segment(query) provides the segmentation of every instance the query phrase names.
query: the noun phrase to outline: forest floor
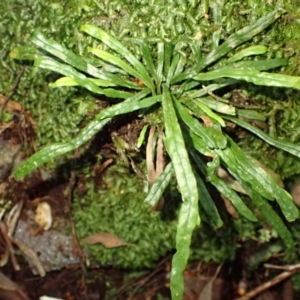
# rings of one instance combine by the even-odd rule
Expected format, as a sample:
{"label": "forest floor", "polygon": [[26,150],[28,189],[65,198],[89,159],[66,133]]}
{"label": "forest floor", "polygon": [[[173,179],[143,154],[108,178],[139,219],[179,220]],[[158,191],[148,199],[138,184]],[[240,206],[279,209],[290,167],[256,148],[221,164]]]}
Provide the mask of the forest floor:
{"label": "forest floor", "polygon": [[[11,299],[15,300],[38,299],[43,295],[60,299],[72,300],[79,299],[129,299],[133,300],[152,299],[171,299],[169,288],[169,282],[172,253],[157,262],[157,267],[151,270],[122,270],[111,267],[104,268],[100,266],[88,268],[82,251],[77,240],[71,212],[72,191],[85,183],[57,174],[50,174],[45,168],[35,172],[20,181],[16,181],[11,173],[25,158],[22,149],[26,148],[27,153],[34,153],[35,125],[29,111],[25,112],[12,101],[7,101],[6,106],[16,114],[10,122],[1,124],[0,131],[0,196],[4,199],[10,199],[9,208],[5,208],[8,216],[11,212],[11,208],[15,206],[19,213],[11,213],[12,219],[16,219],[15,223],[4,216],[0,223],[0,249],[2,254],[0,262],[2,267],[0,275],[0,299]],[[227,262],[219,266],[214,263],[205,264],[200,261],[196,261],[189,264],[184,275],[185,285],[184,300],[266,299],[264,300],[295,299],[290,275],[299,269],[283,272],[279,270],[276,274],[282,276],[274,287],[269,287],[275,282],[268,269],[261,267],[249,277],[243,267],[244,253],[243,246],[238,250],[235,261]],[[66,239],[71,237],[72,245],[69,255],[74,260],[63,265],[50,266],[46,271],[47,261],[40,261],[40,268],[38,260],[42,260],[42,251],[47,251],[40,244],[45,243],[43,236],[48,233],[48,241],[55,230],[47,230],[33,221],[37,206],[43,202],[47,202],[51,209],[52,225],[63,219],[72,224],[72,231]],[[68,251],[58,246],[51,255],[58,256],[59,252]],[[15,232],[22,232],[21,240],[15,242],[18,233],[10,233],[11,229]],[[120,125],[118,135],[124,135],[124,127]],[[31,243],[26,244],[29,239],[23,230],[29,231]],[[276,263],[278,258],[274,256],[269,262]],[[245,296],[246,292],[252,292],[252,296]],[[33,259],[30,251],[36,253]],[[111,132],[106,134],[109,141]],[[293,272],[285,277],[285,272]],[[259,294],[257,287],[262,288]]]}

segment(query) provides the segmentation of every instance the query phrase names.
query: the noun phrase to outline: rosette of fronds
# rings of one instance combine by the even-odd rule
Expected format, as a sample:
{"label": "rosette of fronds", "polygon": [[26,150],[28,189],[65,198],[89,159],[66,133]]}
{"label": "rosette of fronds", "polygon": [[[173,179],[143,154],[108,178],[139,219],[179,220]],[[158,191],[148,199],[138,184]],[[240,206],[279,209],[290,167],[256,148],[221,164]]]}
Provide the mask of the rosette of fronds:
{"label": "rosette of fronds", "polygon": [[[31,40],[38,48],[19,47],[13,50],[11,56],[18,59],[34,60],[34,66],[65,75],[51,85],[55,87],[68,86],[82,86],[92,93],[119,100],[116,104],[102,110],[94,118],[71,142],[58,143],[45,147],[32,156],[14,172],[15,178],[21,178],[44,163],[58,156],[76,149],[88,141],[115,117],[122,114],[138,112],[140,116],[146,115],[149,110],[163,116],[160,124],[163,129],[159,133],[169,157],[169,162],[152,185],[145,202],[156,206],[174,174],[183,200],[179,213],[176,241],[176,253],[173,258],[171,277],[171,289],[173,299],[182,299],[183,289],[183,274],[189,255],[191,239],[194,228],[200,224],[201,215],[206,214],[212,226],[220,227],[222,222],[217,209],[202,179],[204,177],[231,202],[240,215],[252,221],[258,221],[253,208],[259,211],[276,230],[289,249],[293,249],[293,241],[290,233],[269,202],[275,199],[287,221],[292,221],[299,217],[298,209],[294,206],[291,196],[277,184],[274,178],[245,154],[233,140],[224,131],[226,119],[250,131],[268,143],[300,158],[300,147],[289,142],[276,139],[247,122],[244,118],[257,119],[263,118],[262,113],[251,110],[238,110],[233,106],[213,94],[213,92],[241,81],[261,85],[300,89],[300,78],[264,71],[286,65],[286,59],[259,60],[255,61],[247,60],[251,55],[257,55],[267,52],[266,47],[259,45],[246,48],[227,59],[225,57],[237,47],[250,40],[274,22],[284,12],[279,9],[272,12],[233,34],[224,42],[219,45],[218,37],[214,36],[213,49],[205,56],[199,48],[199,58],[193,66],[187,65],[187,58],[182,52],[176,51],[176,46],[172,42],[164,41],[157,42],[157,51],[153,52],[143,40],[133,39],[139,46],[143,56],[142,62],[118,40],[94,25],[82,25],[81,30],[101,42],[105,47],[90,48],[93,58],[80,57],[55,41],[47,39],[42,33],[34,32]],[[227,171],[239,184],[239,188],[228,185],[222,176],[218,176],[220,170]],[[247,194],[251,200],[249,208],[240,195],[240,191]],[[199,202],[202,209],[199,213]],[[217,64],[222,58],[222,64]]]}

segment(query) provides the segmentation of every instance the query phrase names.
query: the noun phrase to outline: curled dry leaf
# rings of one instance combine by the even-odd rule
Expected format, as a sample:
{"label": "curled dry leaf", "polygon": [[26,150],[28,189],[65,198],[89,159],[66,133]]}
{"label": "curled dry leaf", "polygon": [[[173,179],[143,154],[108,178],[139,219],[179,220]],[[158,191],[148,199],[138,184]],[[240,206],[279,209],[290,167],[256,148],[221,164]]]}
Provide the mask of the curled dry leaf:
{"label": "curled dry leaf", "polygon": [[239,215],[237,211],[233,205],[228,198],[227,198],[223,195],[221,193],[221,197],[224,202],[227,212],[234,218],[237,219],[239,218]]}
{"label": "curled dry leaf", "polygon": [[114,248],[124,246],[133,246],[133,244],[130,244],[125,242],[115,235],[110,233],[102,232],[101,233],[90,235],[87,237],[83,239],[83,241],[84,243],[89,245],[98,244],[100,243],[101,244],[107,248]]}
{"label": "curled dry leaf", "polygon": [[290,193],[292,197],[295,204],[299,207],[300,205],[300,180],[298,180],[292,185],[291,185],[290,189]]}
{"label": "curled dry leaf", "polygon": [[227,171],[220,167],[219,166],[216,170],[216,175],[220,178],[232,189],[240,193],[247,194],[247,193],[243,188],[239,182],[235,180],[229,175]]}
{"label": "curled dry leaf", "polygon": [[52,213],[50,205],[46,202],[43,202],[39,203],[36,209],[35,221],[39,226],[45,230],[49,230],[51,228],[52,224]]}

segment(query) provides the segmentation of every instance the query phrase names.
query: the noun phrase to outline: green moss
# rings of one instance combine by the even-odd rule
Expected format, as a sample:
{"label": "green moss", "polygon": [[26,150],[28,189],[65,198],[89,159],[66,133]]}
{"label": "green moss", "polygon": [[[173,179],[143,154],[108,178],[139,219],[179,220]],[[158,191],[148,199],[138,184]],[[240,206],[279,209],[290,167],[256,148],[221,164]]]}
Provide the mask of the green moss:
{"label": "green moss", "polygon": [[133,246],[126,246],[119,248],[107,249],[101,245],[82,246],[90,253],[92,262],[96,262],[102,265],[112,265],[124,268],[134,268],[153,267],[156,261],[165,255],[174,248],[176,228],[177,223],[175,218],[167,218],[163,212],[156,212],[148,205],[143,202],[146,195],[143,191],[143,186],[141,181],[137,178],[136,174],[130,174],[127,168],[119,164],[109,168],[103,179],[104,188],[98,189],[92,184],[90,184],[87,194],[83,197],[76,195],[74,200],[73,211],[74,219],[76,226],[76,232],[81,239],[91,234],[103,232],[107,232],[112,233]]}

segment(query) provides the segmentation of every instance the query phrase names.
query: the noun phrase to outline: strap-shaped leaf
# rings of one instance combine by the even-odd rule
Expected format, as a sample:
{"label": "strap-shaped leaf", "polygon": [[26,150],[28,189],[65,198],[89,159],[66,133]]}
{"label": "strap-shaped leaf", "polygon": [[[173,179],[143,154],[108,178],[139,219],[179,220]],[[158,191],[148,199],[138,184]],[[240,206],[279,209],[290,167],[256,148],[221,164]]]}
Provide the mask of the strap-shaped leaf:
{"label": "strap-shaped leaf", "polygon": [[81,26],[80,30],[83,31],[97,39],[100,40],[106,45],[121,55],[135,68],[142,78],[144,84],[150,88],[154,91],[154,85],[151,78],[143,64],[125,47],[120,42],[97,26],[92,25],[88,24],[84,24],[86,25]]}
{"label": "strap-shaped leaf", "polygon": [[[69,77],[63,77],[53,82],[55,83],[50,84],[51,87],[55,87],[72,86],[77,86],[79,85],[76,81]],[[88,80],[93,82],[94,83],[98,86],[105,87],[112,87],[116,86],[116,85],[108,81],[100,79],[92,78],[87,78]]]}
{"label": "strap-shaped leaf", "polygon": [[260,72],[256,70],[250,69],[227,69],[222,71],[218,70],[205,73],[201,73],[192,78],[195,80],[204,81],[217,79],[225,77],[232,78],[240,80],[244,80],[258,85],[270,86],[287,87],[293,88],[300,89],[300,77],[264,72]]}
{"label": "strap-shaped leaf", "polygon": [[174,170],[171,162],[170,162],[159,176],[152,186],[145,200],[144,201],[154,207],[161,198],[165,190],[169,184],[174,173]]}
{"label": "strap-shaped leaf", "polygon": [[[201,206],[205,212],[208,218],[208,223],[213,227],[221,227],[223,223],[213,200],[208,192],[206,187],[198,173],[194,170],[198,188],[199,194],[199,202]],[[197,167],[206,178],[207,176],[207,167],[198,155],[196,147],[194,146],[194,142],[197,143],[197,140],[196,142],[188,137],[186,132],[184,132],[184,137],[188,147],[189,152]],[[196,136],[196,139],[200,140],[200,138]]]}
{"label": "strap-shaped leaf", "polygon": [[165,40],[164,45],[164,75],[166,78],[169,71],[169,67],[170,68],[173,55],[173,51],[174,45],[170,42],[166,42]]}
{"label": "strap-shaped leaf", "polygon": [[145,62],[145,64],[150,74],[155,80],[157,83],[158,81],[158,77],[153,60],[153,59],[150,48],[149,47],[145,42],[144,40],[138,39],[133,39],[133,42],[137,43],[140,46],[142,54],[143,54],[143,58]]}
{"label": "strap-shaped leaf", "polygon": [[188,90],[189,88],[186,89],[182,96],[185,97],[190,97],[191,99],[198,98],[202,97],[208,94],[208,91],[212,92],[214,91],[230,85],[238,83],[237,82],[237,80],[226,78],[227,79],[223,79],[222,82],[218,83],[214,83],[207,86],[206,87],[206,88],[191,90],[190,91]]}
{"label": "strap-shaped leaf", "polygon": [[119,86],[122,86],[130,88],[136,88],[136,84],[127,80],[125,80],[111,73],[95,67],[82,58],[66,48],[55,41],[51,39],[47,39],[43,34],[38,31],[34,31],[31,37],[32,42],[37,46],[48,52],[61,60],[77,69],[82,71],[94,77],[109,81]]}
{"label": "strap-shaped leaf", "polygon": [[260,180],[260,184],[270,193],[271,193],[276,200],[280,207],[285,217],[288,221],[293,221],[297,218],[299,218],[299,211],[295,205],[290,194],[289,194],[276,183],[272,176],[263,169],[256,164],[253,164],[252,160],[248,158],[244,152],[239,148],[237,144],[230,140],[231,149],[236,157],[237,162],[246,169],[250,173],[254,174]]}
{"label": "strap-shaped leaf", "polygon": [[[57,143],[50,146],[45,147],[33,155],[22,164],[14,171],[14,175],[17,180],[28,174],[32,171],[48,161],[56,157],[71,151],[79,147],[83,144],[88,141],[99,131],[112,119],[107,117],[100,121],[96,120],[91,121],[71,142],[67,143]],[[149,89],[145,89],[145,90],[129,98],[122,103],[131,102],[136,102],[144,98],[147,94],[151,93]],[[116,116],[118,113],[122,113],[120,109],[114,112]],[[106,109],[112,111],[111,107]],[[138,108],[135,106],[136,110]]]}
{"label": "strap-shaped leaf", "polygon": [[290,232],[282,220],[272,207],[262,196],[257,193],[251,188],[246,185],[243,185],[243,187],[247,192],[251,199],[253,203],[261,214],[265,217],[266,220],[272,228],[274,228],[287,247],[290,251],[294,251],[294,243],[293,238]]}
{"label": "strap-shaped leaf", "polygon": [[[242,199],[238,196],[236,192],[231,189],[226,183],[214,174],[210,177],[210,182],[216,187],[219,192],[229,199],[229,200],[234,206],[240,214],[246,218],[251,221],[257,221],[257,218],[245,204]],[[190,151],[191,155],[197,166],[201,171],[204,176],[207,177],[208,175],[208,169],[201,159],[199,158],[194,149],[190,149]]]}
{"label": "strap-shaped leaf", "polygon": [[170,85],[170,81],[175,72],[178,65],[178,63],[180,59],[180,55],[181,54],[177,53],[173,56],[172,62],[167,74],[166,81],[167,86],[169,86]]}
{"label": "strap-shaped leaf", "polygon": [[286,140],[278,139],[272,137],[266,133],[260,130],[256,127],[242,120],[235,118],[224,116],[224,118],[229,120],[238,125],[248,130],[256,135],[266,142],[273,146],[283,150],[295,156],[300,158],[300,145],[295,144],[290,142]]}
{"label": "strap-shaped leaf", "polygon": [[36,48],[34,48],[26,46],[21,46],[14,48],[9,54],[10,58],[22,60],[35,60],[35,59],[40,57],[43,56]]}
{"label": "strap-shaped leaf", "polygon": [[265,45],[256,45],[245,48],[234,55],[227,61],[230,62],[230,63],[238,61],[246,57],[254,55],[260,55],[265,53],[269,50],[268,49]]}
{"label": "strap-shaped leaf", "polygon": [[[264,178],[265,172],[262,170],[258,169],[259,173],[257,174],[253,173],[253,170],[250,171],[246,166],[240,165],[236,158],[236,153],[234,153],[229,147],[223,150],[216,149],[215,152],[220,156],[222,160],[227,166],[230,173],[234,172],[235,173],[244,181],[248,183],[254,189],[259,193],[269,200],[273,200],[274,198],[272,192],[270,194],[270,191],[266,190],[264,186],[261,184],[261,180]],[[247,156],[243,161],[247,162]]]}
{"label": "strap-shaped leaf", "polygon": [[184,124],[182,124],[182,129],[185,141],[186,141],[188,146],[194,148],[200,153],[206,156],[210,157],[214,157],[214,153],[213,152],[207,145],[203,139],[194,133]]}
{"label": "strap-shaped leaf", "polygon": [[207,189],[200,176],[195,172],[195,177],[196,177],[199,194],[199,202],[201,207],[204,211],[207,216],[208,222],[212,227],[220,228],[223,224],[223,222],[220,216],[213,200],[210,195],[210,194]]}
{"label": "strap-shaped leaf", "polygon": [[216,187],[219,192],[223,195],[230,201],[240,214],[246,218],[251,221],[257,221],[256,217],[252,212],[245,204],[235,191],[232,190],[223,180],[219,178],[215,175],[213,175],[210,182]]}
{"label": "strap-shaped leaf", "polygon": [[94,93],[98,94],[102,94],[108,97],[115,98],[121,98],[125,99],[133,95],[127,92],[120,91],[113,89],[102,89],[97,86],[94,82],[89,80],[84,74],[80,73],[72,67],[58,62],[50,58],[46,57],[42,57],[35,60],[34,62],[34,66],[42,68],[56,72],[64,75],[72,79],[79,85],[89,90]]}
{"label": "strap-shaped leaf", "polygon": [[89,48],[89,51],[95,55],[99,58],[116,66],[122,69],[129,74],[138,79],[143,80],[143,75],[141,74],[126,63],[121,59],[111,54],[106,51],[96,48]]}
{"label": "strap-shaped leaf", "polygon": [[288,60],[283,58],[275,58],[277,59],[272,59],[255,61],[251,60],[232,63],[229,64],[223,67],[218,69],[218,70],[235,69],[252,69],[260,71],[264,71],[284,66],[288,65]]}
{"label": "strap-shaped leaf", "polygon": [[299,212],[294,204],[290,195],[286,191],[279,187],[272,177],[263,169],[257,165],[253,163],[251,159],[228,137],[228,139],[230,142],[230,147],[222,151],[218,149],[214,150],[222,159],[226,164],[228,168],[229,172],[233,172],[239,176],[243,181],[247,183],[257,192],[266,198],[270,200],[276,199],[285,217],[288,221],[292,221],[299,217]]}
{"label": "strap-shaped leaf", "polygon": [[[278,19],[281,15],[286,12],[282,9],[277,9],[272,12],[262,17],[255,22],[244,28],[231,35],[226,41],[217,48],[209,53],[206,58],[205,62],[205,66],[209,65],[219,59],[238,46],[248,41],[261,32]],[[197,65],[194,69],[198,72],[203,68],[201,65]]]}
{"label": "strap-shaped leaf", "polygon": [[176,108],[181,118],[185,123],[192,131],[203,139],[207,145],[209,147],[213,149],[215,148],[219,148],[224,149],[226,146],[227,142],[226,138],[222,133],[222,132],[217,130],[213,127],[204,127],[198,120],[191,116],[185,107],[183,106],[178,102],[176,104]]}
{"label": "strap-shaped leaf", "polygon": [[165,47],[164,42],[159,42],[157,45],[157,67],[156,71],[158,78],[157,85],[159,89],[162,83],[164,79],[164,72],[163,74],[164,69],[165,49]]}
{"label": "strap-shaped leaf", "polygon": [[186,65],[186,61],[187,59],[185,54],[181,53],[180,54],[180,58],[177,65],[176,69],[174,73],[174,76],[179,74],[182,73]]}
{"label": "strap-shaped leaf", "polygon": [[237,109],[237,114],[240,118],[241,117],[251,120],[255,120],[266,121],[266,117],[265,114],[259,112],[255,110],[241,109]]}
{"label": "strap-shaped leaf", "polygon": [[[226,127],[225,122],[219,115],[215,113],[205,104],[203,104],[203,102],[195,100],[195,101],[191,102],[195,104],[205,113],[205,114],[213,120],[217,121],[222,127]],[[190,101],[189,103],[191,103]]]}
{"label": "strap-shaped leaf", "polygon": [[123,114],[150,107],[154,104],[161,100],[161,95],[157,95],[159,96],[150,97],[139,101],[123,102],[119,103],[101,111],[95,118],[97,120],[101,120],[107,118],[111,118],[117,115]]}
{"label": "strap-shaped leaf", "polygon": [[270,25],[284,13],[286,12],[281,9],[277,9],[272,12],[261,18],[255,22],[231,35],[225,42],[215,49],[210,52],[206,57],[202,59],[192,68],[183,73],[177,75],[172,78],[171,83],[173,84],[193,77],[207,66],[218,60],[227,54],[238,46],[253,38],[253,37],[261,32]]}
{"label": "strap-shaped leaf", "polygon": [[138,149],[139,148],[140,148],[144,142],[146,137],[146,133],[148,129],[149,125],[150,124],[145,124],[140,132],[139,136],[138,137],[136,145]]}
{"label": "strap-shaped leaf", "polygon": [[230,115],[236,115],[236,111],[235,107],[229,104],[224,103],[216,100],[211,97],[201,97],[203,98],[199,98],[192,101],[197,102],[201,102],[201,103],[206,105],[213,110],[223,114]]}
{"label": "strap-shaped leaf", "polygon": [[[71,151],[77,148],[82,144],[90,139],[92,135],[84,134],[83,133],[82,138],[77,140],[75,138],[74,141],[67,143],[58,143],[45,147],[39,151],[34,154],[17,168],[14,172],[15,179],[20,179],[29,173],[43,164],[58,156],[62,155]],[[103,128],[109,121],[108,119],[101,121],[95,121],[90,122],[88,126],[90,131],[93,135]]]}
{"label": "strap-shaped leaf", "polygon": [[163,92],[162,103],[165,126],[165,143],[167,151],[170,157],[174,168],[178,186],[184,202],[182,204],[179,212],[176,239],[176,247],[177,251],[173,257],[172,263],[171,280],[172,299],[176,299],[181,300],[183,295],[184,286],[183,277],[183,272],[186,266],[190,252],[191,237],[194,229],[200,222],[198,210],[198,197],[197,184],[189,159],[188,153],[186,148],[181,130],[173,104],[173,101],[166,85],[163,85]]}

